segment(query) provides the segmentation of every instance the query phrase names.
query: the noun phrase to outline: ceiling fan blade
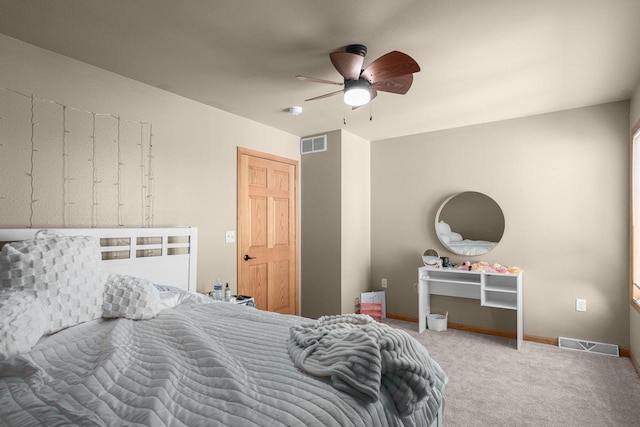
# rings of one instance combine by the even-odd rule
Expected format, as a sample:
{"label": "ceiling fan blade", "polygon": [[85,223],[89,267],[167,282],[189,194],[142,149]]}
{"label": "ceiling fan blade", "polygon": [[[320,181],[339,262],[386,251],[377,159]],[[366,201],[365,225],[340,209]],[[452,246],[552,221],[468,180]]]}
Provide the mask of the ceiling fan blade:
{"label": "ceiling fan blade", "polygon": [[402,76],[391,79],[375,82],[377,83],[372,84],[372,88],[374,88],[380,91],[394,93],[403,95],[407,93],[412,84],[413,80],[413,74],[408,74],[403,76]]}
{"label": "ceiling fan blade", "polygon": [[319,96],[307,99],[304,100],[306,101],[311,101],[326,98],[339,94],[343,93],[343,90],[339,90],[334,92],[333,92]]}
{"label": "ceiling fan blade", "polygon": [[370,91],[371,97],[369,101],[369,103],[365,104],[362,106],[356,106],[352,107],[352,110],[363,107],[364,105],[368,105],[377,95],[377,91],[375,89],[371,88]]}
{"label": "ceiling fan blade", "polygon": [[344,83],[331,81],[317,78],[300,75],[295,75],[296,79],[300,80],[313,82],[320,83],[338,85],[343,87]]}
{"label": "ceiling fan blade", "polygon": [[331,62],[339,73],[346,79],[353,80],[359,80],[361,71],[364,60],[363,56],[354,53],[346,52],[334,52],[330,54]]}
{"label": "ceiling fan blade", "polygon": [[420,67],[413,58],[399,51],[392,51],[380,57],[371,63],[362,73],[362,77],[373,83],[385,80],[388,80],[408,74],[411,74],[420,71]]}

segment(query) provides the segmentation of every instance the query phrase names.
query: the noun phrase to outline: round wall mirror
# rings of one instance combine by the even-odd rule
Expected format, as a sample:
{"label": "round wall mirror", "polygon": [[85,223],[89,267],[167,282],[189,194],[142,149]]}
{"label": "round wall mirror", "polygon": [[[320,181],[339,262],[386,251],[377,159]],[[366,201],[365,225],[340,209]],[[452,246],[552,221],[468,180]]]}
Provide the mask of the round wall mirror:
{"label": "round wall mirror", "polygon": [[482,193],[469,191],[456,194],[444,201],[437,213],[435,223],[437,236],[442,244],[449,250],[457,255],[475,256],[485,254],[494,248],[500,241],[504,233],[505,221],[503,213],[499,205],[490,197]]}

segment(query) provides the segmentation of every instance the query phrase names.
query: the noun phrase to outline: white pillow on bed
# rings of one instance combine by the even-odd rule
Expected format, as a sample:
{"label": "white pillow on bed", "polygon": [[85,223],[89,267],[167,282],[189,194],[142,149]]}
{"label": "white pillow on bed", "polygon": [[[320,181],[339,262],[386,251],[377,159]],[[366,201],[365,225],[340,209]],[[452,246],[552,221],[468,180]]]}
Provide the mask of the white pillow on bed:
{"label": "white pillow on bed", "polygon": [[154,285],[149,281],[141,278],[131,276],[115,274],[110,274],[105,290],[102,316],[106,318],[122,317],[135,320],[141,320],[150,319],[156,316],[163,308],[158,291]]}
{"label": "white pillow on bed", "polygon": [[33,294],[26,291],[16,291],[0,290],[0,360],[7,359],[14,355],[28,351],[33,347],[44,333],[46,322],[42,307]]}
{"label": "white pillow on bed", "polygon": [[11,243],[4,246],[0,254],[0,288],[10,292],[25,291],[34,295],[42,307],[45,319],[44,334],[52,333],[65,328],[101,317],[104,288],[108,274],[101,264],[100,244],[97,238],[85,236],[52,236],[46,234],[41,238]]}
{"label": "white pillow on bed", "polygon": [[437,233],[441,235],[447,235],[451,233],[451,229],[448,223],[447,223],[443,221],[439,221],[438,225],[437,226]]}
{"label": "white pillow on bed", "polygon": [[449,238],[451,242],[458,242],[463,240],[461,234],[457,233],[452,231],[449,235]]}
{"label": "white pillow on bed", "polygon": [[443,221],[440,221],[437,226],[437,232],[440,239],[443,243],[447,244],[450,242],[456,242],[464,240],[460,234],[452,231],[449,224]]}

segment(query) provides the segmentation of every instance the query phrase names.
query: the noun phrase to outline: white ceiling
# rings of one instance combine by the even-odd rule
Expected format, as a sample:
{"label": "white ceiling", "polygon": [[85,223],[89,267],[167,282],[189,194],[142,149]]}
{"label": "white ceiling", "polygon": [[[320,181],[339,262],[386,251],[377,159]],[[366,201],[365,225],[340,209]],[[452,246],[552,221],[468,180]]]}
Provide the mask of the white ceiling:
{"label": "white ceiling", "polygon": [[[0,0],[0,33],[300,136],[342,128],[370,140],[381,139],[629,99],[640,74],[640,0],[169,0]],[[406,96],[381,92],[371,105],[354,111],[345,108],[340,96],[304,103],[304,99],[335,91],[338,87],[295,80],[297,73],[340,82],[341,78],[330,62],[328,54],[355,43],[365,44],[369,50],[364,66],[393,49],[412,55],[422,68]],[[291,116],[286,110],[295,104],[304,107],[302,116]]]}

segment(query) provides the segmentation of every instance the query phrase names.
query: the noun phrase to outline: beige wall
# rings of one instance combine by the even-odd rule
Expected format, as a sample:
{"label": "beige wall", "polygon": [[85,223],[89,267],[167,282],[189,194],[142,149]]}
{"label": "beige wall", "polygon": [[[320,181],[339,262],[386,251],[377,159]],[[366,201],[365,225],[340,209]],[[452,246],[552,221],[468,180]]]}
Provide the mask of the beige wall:
{"label": "beige wall", "polygon": [[303,155],[301,161],[301,316],[315,318],[327,314],[339,314],[341,309],[341,139],[341,131],[327,132],[327,151]]}
{"label": "beige wall", "polygon": [[[521,266],[524,270],[524,334],[553,338],[565,336],[617,344],[629,349],[628,250],[629,163],[628,153],[629,102],[610,104],[374,142],[372,146],[372,283],[377,287],[381,277],[388,277],[387,306],[388,312],[417,317],[417,301],[414,289],[421,252],[433,247],[456,263],[468,258],[450,254],[438,241],[433,224],[438,207],[449,195],[463,191],[480,191],[492,197],[503,209],[506,225],[502,243],[488,255],[471,259]],[[433,312],[448,311],[451,322],[505,330],[515,330],[515,312],[480,308],[475,300],[434,297]],[[587,313],[575,312],[575,298],[587,298]]]}
{"label": "beige wall", "polygon": [[[630,308],[630,349],[637,362],[640,362],[640,313],[634,308]],[[633,128],[640,120],[640,81],[639,79],[632,96],[631,102],[630,123],[630,127]]]}
{"label": "beige wall", "polygon": [[370,270],[371,262],[370,218],[371,213],[370,194],[371,173],[370,168],[370,142],[347,132],[342,130],[342,163],[341,167],[342,183],[341,202],[342,206],[341,223],[341,245],[342,249],[341,258],[342,283],[341,296],[341,313],[354,313],[354,300],[360,297],[361,293],[371,290]]}
{"label": "beige wall", "polygon": [[[225,230],[236,230],[236,147],[241,146],[294,159],[300,159],[298,137],[175,95],[170,93],[0,35],[0,87],[5,87],[86,111],[113,114],[127,120],[151,122],[153,126],[154,226],[198,226],[200,235],[199,247],[198,290],[210,290],[216,278],[229,283],[235,293],[236,286],[236,245],[224,243]],[[0,198],[0,227],[24,227],[29,225],[31,189],[28,173],[31,148],[30,101],[0,89],[0,108],[16,120],[8,120],[5,113],[0,128]],[[62,226],[61,204],[64,197],[61,182],[61,150],[57,149],[37,158],[35,172],[35,195],[43,200],[35,203],[33,227]],[[105,182],[98,185],[98,201],[100,207],[96,226],[109,227],[117,225],[117,193],[113,191],[114,162],[101,163],[103,159],[113,159],[114,153],[99,152],[96,170],[98,179]],[[36,143],[41,150],[48,144],[60,147],[62,141],[61,106],[36,101],[36,118],[43,122],[36,127]],[[70,120],[68,124],[74,131],[74,137],[91,132],[91,116],[80,112],[69,112]],[[99,150],[115,138],[112,126],[107,117],[99,116],[97,133]],[[127,175],[123,191],[128,210],[138,202],[138,195],[127,193],[139,186],[136,175]],[[91,209],[86,207],[75,211],[68,226],[90,226],[93,220]],[[90,185],[71,188],[71,199],[89,206],[93,202]],[[69,154],[73,159],[92,159],[85,146],[71,148]],[[136,227],[142,225],[136,210],[124,214],[125,225]],[[92,179],[92,169],[82,168],[76,171],[79,179]],[[122,126],[126,136],[136,132],[129,127]]]}
{"label": "beige wall", "polygon": [[321,316],[355,312],[354,299],[359,297],[361,292],[370,290],[371,247],[370,242],[370,142],[342,130],[327,132],[327,151],[303,155],[301,160],[302,182],[301,305],[301,315],[314,318]]}

